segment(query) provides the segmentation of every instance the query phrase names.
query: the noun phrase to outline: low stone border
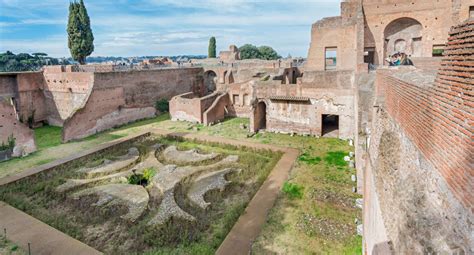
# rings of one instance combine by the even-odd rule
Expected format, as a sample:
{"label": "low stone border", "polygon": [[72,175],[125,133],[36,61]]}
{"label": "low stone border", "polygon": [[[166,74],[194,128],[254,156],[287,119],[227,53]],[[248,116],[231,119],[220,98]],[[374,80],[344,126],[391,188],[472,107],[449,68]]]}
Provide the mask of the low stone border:
{"label": "low stone border", "polygon": [[[57,166],[89,155],[119,144],[152,134],[163,136],[179,137],[186,139],[192,139],[203,142],[209,142],[276,151],[284,153],[265,181],[249,203],[244,212],[239,218],[215,254],[249,254],[252,244],[260,232],[273,205],[299,154],[297,149],[276,146],[202,135],[190,133],[175,133],[165,130],[153,129],[148,132],[143,132],[137,135],[120,139],[100,145],[95,148],[84,151],[72,156],[66,157],[44,165],[30,169],[18,174],[0,179],[0,186],[5,185],[36,174],[52,169]],[[35,243],[34,254],[101,254],[100,252],[19,210],[12,207],[0,201],[0,226],[7,229],[7,238],[24,249],[28,249],[28,243]]]}

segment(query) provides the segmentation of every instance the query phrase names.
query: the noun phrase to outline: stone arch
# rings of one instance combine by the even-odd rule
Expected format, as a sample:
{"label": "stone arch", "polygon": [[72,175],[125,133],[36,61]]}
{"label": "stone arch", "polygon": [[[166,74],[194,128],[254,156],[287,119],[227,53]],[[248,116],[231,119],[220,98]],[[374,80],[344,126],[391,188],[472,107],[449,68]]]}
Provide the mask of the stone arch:
{"label": "stone arch", "polygon": [[421,42],[422,38],[423,28],[422,24],[417,20],[413,18],[403,17],[394,20],[387,25],[384,30],[384,54],[386,58],[393,53],[398,51],[403,52],[410,56],[417,57],[421,57],[422,53],[422,46]]}
{"label": "stone arch", "polygon": [[217,76],[217,75],[213,70],[209,70],[204,73],[204,84],[206,88],[206,92],[208,93],[213,92],[216,90]]}

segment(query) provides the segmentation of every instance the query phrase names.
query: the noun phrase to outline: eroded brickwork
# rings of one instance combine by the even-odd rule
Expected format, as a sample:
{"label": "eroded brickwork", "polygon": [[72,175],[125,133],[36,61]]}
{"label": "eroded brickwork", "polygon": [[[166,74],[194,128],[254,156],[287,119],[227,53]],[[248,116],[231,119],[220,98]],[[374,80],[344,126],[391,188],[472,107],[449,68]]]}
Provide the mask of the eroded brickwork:
{"label": "eroded brickwork", "polygon": [[[371,208],[380,207],[388,237],[396,253],[452,253],[469,254],[473,253],[474,241],[472,236],[473,222],[474,181],[473,177],[474,153],[474,131],[473,127],[474,113],[474,82],[473,69],[474,51],[472,42],[474,37],[474,21],[455,27],[451,30],[443,61],[434,82],[430,82],[429,76],[416,70],[378,70],[376,84],[378,98],[373,118],[372,133],[370,137],[369,148],[371,171],[375,177],[375,187],[379,202],[366,202],[365,212],[369,213]],[[370,236],[375,227],[368,225],[366,239]],[[364,218],[370,222],[371,216],[366,214]],[[372,247],[366,247],[370,253]]]}

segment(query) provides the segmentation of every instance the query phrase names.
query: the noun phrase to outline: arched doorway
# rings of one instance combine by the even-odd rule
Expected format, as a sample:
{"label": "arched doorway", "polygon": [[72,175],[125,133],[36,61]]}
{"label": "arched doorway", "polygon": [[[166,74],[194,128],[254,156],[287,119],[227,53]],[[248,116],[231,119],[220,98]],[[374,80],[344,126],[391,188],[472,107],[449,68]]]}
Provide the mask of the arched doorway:
{"label": "arched doorway", "polygon": [[254,119],[254,123],[255,127],[254,130],[256,131],[264,129],[266,129],[266,107],[267,109],[265,102],[261,101],[260,103],[259,101],[255,110]]}
{"label": "arched doorway", "polygon": [[423,28],[421,23],[414,19],[410,18],[399,18],[389,23],[386,27],[384,31],[385,46],[384,51],[385,57],[389,56],[396,52],[401,52],[405,53],[410,56],[415,57],[422,57],[422,32]]}
{"label": "arched doorway", "polygon": [[206,92],[209,93],[214,92],[216,89],[216,84],[217,76],[215,72],[211,70],[204,72],[204,83],[206,88]]}

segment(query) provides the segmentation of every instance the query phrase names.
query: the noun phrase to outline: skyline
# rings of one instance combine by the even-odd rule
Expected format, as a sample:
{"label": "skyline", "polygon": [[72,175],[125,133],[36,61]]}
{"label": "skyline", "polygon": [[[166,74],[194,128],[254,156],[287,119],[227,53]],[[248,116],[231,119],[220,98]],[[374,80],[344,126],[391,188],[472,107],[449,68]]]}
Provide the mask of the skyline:
{"label": "skyline", "polygon": [[[231,43],[240,46],[246,43],[271,46],[282,56],[306,57],[310,42],[311,24],[324,17],[340,15],[340,0],[287,1],[279,0],[275,1],[263,0],[258,1],[240,0],[207,0],[197,1],[185,0],[177,2],[170,0],[131,1],[129,0],[107,1],[86,0],[85,3],[89,14],[94,35],[95,52],[90,56],[119,56],[126,57],[152,55],[206,55],[209,37],[215,36],[217,40],[217,51],[226,50]],[[15,53],[23,53],[44,52],[53,57],[70,57],[66,30],[69,1],[53,0],[38,2],[30,0],[23,1],[15,0],[0,0],[0,52],[11,51]]]}

